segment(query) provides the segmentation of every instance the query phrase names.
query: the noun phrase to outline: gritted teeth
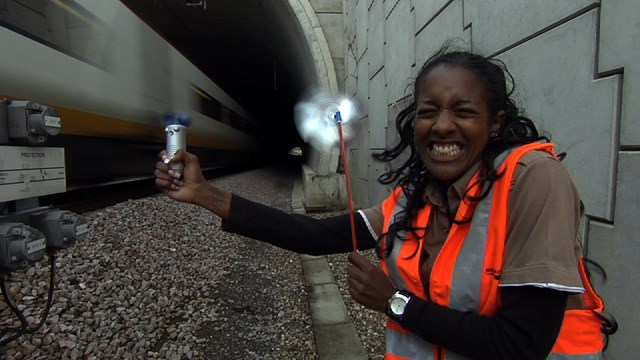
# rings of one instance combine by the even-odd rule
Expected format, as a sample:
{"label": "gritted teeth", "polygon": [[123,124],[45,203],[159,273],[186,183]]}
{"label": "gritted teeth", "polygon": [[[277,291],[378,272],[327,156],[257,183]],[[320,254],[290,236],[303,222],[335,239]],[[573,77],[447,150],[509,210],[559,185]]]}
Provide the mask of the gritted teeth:
{"label": "gritted teeth", "polygon": [[434,144],[432,146],[432,150],[435,154],[436,155],[454,155],[458,154],[461,150],[461,146],[458,144],[448,144],[444,145]]}

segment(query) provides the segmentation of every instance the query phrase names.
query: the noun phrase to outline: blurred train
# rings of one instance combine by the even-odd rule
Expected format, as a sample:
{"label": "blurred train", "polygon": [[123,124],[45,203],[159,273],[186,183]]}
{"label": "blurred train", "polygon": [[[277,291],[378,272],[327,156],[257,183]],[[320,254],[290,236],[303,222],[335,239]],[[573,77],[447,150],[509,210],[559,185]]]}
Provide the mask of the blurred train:
{"label": "blurred train", "polygon": [[[0,59],[0,99],[20,99],[28,101],[26,112],[32,105],[56,110],[41,118],[55,119],[48,126],[59,127],[59,134],[50,137],[46,132],[26,146],[64,148],[64,159],[66,190],[73,190],[152,176],[158,153],[165,147],[165,133],[159,119],[166,111],[187,111],[192,119],[187,138],[188,149],[199,156],[204,168],[220,168],[254,160],[262,153],[259,140],[260,126],[252,116],[176,50],[119,1],[73,0],[5,0],[0,8],[0,42],[2,49]],[[0,146],[13,145],[10,137],[5,144],[0,136]],[[18,145],[24,146],[27,141],[18,139]],[[4,191],[0,176],[0,191]],[[55,120],[57,111],[59,122]]]}
{"label": "blurred train", "polygon": [[[152,178],[159,152],[166,147],[166,135],[161,120],[166,112],[187,112],[191,118],[187,139],[187,149],[199,156],[203,169],[237,169],[239,165],[253,164],[263,156],[260,124],[242,107],[118,0],[5,0],[0,2],[0,280],[4,281],[6,272],[23,268],[43,258],[45,253],[66,247],[86,237],[89,230],[85,218],[70,211],[53,208],[55,202],[44,203],[48,197],[63,196],[115,184],[130,187],[135,179],[155,189]],[[15,329],[18,335],[29,329]]]}

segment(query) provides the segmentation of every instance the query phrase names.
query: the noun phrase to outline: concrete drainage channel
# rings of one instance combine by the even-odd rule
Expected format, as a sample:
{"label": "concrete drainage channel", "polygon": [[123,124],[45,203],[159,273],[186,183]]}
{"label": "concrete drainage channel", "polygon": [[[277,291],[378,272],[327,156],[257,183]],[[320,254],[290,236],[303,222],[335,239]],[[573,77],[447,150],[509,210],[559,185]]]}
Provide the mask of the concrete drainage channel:
{"label": "concrete drainage channel", "polygon": [[[305,281],[309,290],[309,304],[314,331],[317,351],[319,360],[333,360],[337,359],[348,360],[367,360],[368,356],[362,345],[360,339],[348,313],[341,294],[337,286],[324,256],[318,256],[300,255]],[[291,199],[293,212],[304,214],[305,212],[302,202],[303,195],[300,181],[295,181]]]}
{"label": "concrete drainage channel", "polygon": [[315,256],[301,255],[302,266],[306,283],[310,290],[309,295],[309,302],[319,360],[333,360],[337,359],[352,360],[367,360],[368,356],[363,347],[359,337],[349,315],[341,294],[332,276],[325,258]]}

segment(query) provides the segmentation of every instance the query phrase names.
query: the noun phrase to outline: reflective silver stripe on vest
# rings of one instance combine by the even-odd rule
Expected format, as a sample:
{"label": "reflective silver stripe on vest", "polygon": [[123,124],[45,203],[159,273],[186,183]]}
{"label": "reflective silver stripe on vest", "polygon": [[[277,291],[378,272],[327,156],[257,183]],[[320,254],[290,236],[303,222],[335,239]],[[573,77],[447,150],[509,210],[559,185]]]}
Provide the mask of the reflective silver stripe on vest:
{"label": "reflective silver stripe on vest", "polygon": [[[480,305],[481,281],[484,274],[484,264],[486,248],[488,237],[489,224],[494,192],[493,185],[488,195],[481,201],[477,205],[472,220],[468,234],[459,253],[454,267],[450,292],[450,307],[457,310],[478,312]],[[495,169],[499,169],[507,157],[513,151],[506,151],[497,156],[494,162]]]}
{"label": "reflective silver stripe on vest", "polygon": [[409,359],[420,360],[435,360],[434,346],[421,338],[412,334],[404,334],[387,327],[386,332],[387,352],[393,355]]}
{"label": "reflective silver stripe on vest", "polygon": [[[396,356],[414,360],[435,360],[434,346],[416,335],[410,334],[403,334],[387,327],[386,333],[387,347],[387,352]],[[450,351],[446,351],[445,356],[439,359],[454,360],[470,360],[468,358]]]}
{"label": "reflective silver stripe on vest", "polygon": [[[391,354],[408,359],[433,360],[435,355],[433,345],[413,334],[404,334],[387,327],[386,332],[386,351]],[[387,267],[391,281],[397,288],[408,289],[407,285],[404,281],[397,266],[399,255],[404,241],[395,238],[393,242],[392,250],[387,258]],[[407,200],[403,192],[400,196],[392,215],[391,219],[395,219],[396,215],[405,209]],[[402,230],[397,233],[400,238],[406,238],[407,230]]]}
{"label": "reflective silver stripe on vest", "polygon": [[[387,261],[389,276],[392,282],[397,288],[408,289],[407,285],[404,281],[397,266],[398,262],[397,260],[402,247],[403,241],[399,240],[398,238],[402,239],[406,238],[407,231],[403,229],[397,233],[397,237],[393,242],[393,246],[392,250],[387,258]],[[405,209],[407,201],[405,194],[403,192],[399,198],[392,215],[390,223],[396,218],[397,214]]]}
{"label": "reflective silver stripe on vest", "polygon": [[493,188],[486,198],[479,202],[473,215],[472,221],[469,232],[460,251],[454,267],[450,292],[450,302],[449,307],[457,310],[478,312],[479,306],[481,281],[484,271],[483,271],[489,223],[489,217],[492,204]]}

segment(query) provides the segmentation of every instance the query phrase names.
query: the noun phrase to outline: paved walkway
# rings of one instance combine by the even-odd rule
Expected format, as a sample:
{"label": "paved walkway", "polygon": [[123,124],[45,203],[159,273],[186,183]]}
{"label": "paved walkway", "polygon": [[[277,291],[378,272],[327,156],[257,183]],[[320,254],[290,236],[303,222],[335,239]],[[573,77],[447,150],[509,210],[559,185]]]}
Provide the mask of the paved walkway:
{"label": "paved walkway", "polygon": [[[344,303],[342,296],[337,286],[324,256],[317,256],[301,255],[302,266],[306,284],[309,289],[309,303],[314,330],[316,344],[319,360],[368,360],[368,355],[364,349]],[[298,179],[294,185],[291,201],[293,212],[298,213],[304,213],[302,185]]]}

